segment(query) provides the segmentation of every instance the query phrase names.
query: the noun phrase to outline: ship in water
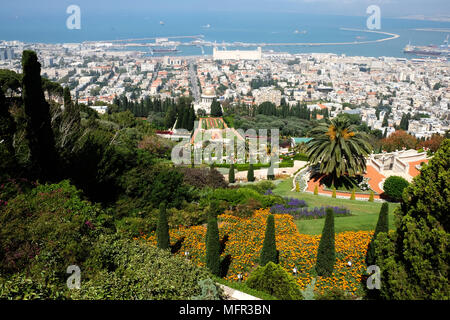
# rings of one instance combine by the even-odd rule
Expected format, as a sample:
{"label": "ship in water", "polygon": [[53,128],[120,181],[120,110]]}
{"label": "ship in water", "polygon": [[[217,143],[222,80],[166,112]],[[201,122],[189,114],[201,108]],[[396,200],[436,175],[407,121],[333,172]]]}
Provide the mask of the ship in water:
{"label": "ship in water", "polygon": [[156,47],[152,47],[149,49],[151,54],[159,54],[172,53],[176,53],[180,52],[176,47],[158,46]]}
{"label": "ship in water", "polygon": [[403,52],[408,54],[412,54],[424,56],[433,56],[450,57],[450,46],[448,42],[448,35],[447,37],[443,44],[439,46],[434,45],[422,46],[414,46],[409,43],[404,49]]}

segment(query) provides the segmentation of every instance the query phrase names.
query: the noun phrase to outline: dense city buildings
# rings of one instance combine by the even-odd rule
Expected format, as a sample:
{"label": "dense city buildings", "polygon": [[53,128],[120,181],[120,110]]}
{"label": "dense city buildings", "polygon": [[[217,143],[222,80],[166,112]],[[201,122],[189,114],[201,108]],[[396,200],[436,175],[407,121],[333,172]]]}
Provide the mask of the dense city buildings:
{"label": "dense city buildings", "polygon": [[115,97],[125,96],[130,100],[139,101],[147,97],[156,97],[161,99],[194,96],[194,110],[209,113],[212,101],[258,106],[264,102],[270,102],[277,106],[283,102],[290,106],[307,103],[309,111],[318,110],[317,119],[326,107],[331,118],[342,112],[360,115],[363,121],[372,129],[380,129],[387,137],[399,126],[404,115],[408,115],[408,127],[404,129],[419,138],[429,137],[434,133],[444,134],[449,128],[450,78],[448,63],[445,59],[428,58],[410,59],[387,57],[379,58],[318,53],[302,54],[276,53],[272,51],[250,50],[214,50],[214,56],[158,56],[138,51],[125,51],[109,50],[105,43],[57,44],[31,44],[14,41],[0,43],[0,68],[21,72],[20,54],[25,48],[37,51],[41,63],[43,76],[70,88],[72,94],[81,104],[112,103]]}

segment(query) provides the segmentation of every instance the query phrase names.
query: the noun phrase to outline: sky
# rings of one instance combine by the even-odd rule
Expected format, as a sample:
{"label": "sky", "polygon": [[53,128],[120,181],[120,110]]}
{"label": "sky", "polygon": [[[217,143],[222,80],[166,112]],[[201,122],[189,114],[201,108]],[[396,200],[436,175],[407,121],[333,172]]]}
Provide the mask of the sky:
{"label": "sky", "polygon": [[147,12],[151,14],[157,12],[204,12],[213,11],[260,12],[294,12],[303,13],[360,16],[367,16],[366,10],[369,5],[379,5],[383,17],[402,17],[412,15],[436,16],[445,15],[450,16],[450,0],[219,0],[124,0],[20,0],[0,0],[0,17],[5,16],[13,17],[35,15],[49,15],[64,14],[67,7],[73,4],[78,5],[84,13],[95,14],[127,13],[131,14]]}

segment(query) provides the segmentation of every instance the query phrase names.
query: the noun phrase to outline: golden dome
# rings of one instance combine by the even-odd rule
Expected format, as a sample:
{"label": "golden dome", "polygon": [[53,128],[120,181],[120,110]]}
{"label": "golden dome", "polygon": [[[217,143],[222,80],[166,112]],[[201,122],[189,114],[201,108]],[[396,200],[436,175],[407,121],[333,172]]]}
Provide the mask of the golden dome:
{"label": "golden dome", "polygon": [[214,96],[216,95],[215,92],[214,88],[210,87],[208,88],[206,88],[203,93],[204,96]]}

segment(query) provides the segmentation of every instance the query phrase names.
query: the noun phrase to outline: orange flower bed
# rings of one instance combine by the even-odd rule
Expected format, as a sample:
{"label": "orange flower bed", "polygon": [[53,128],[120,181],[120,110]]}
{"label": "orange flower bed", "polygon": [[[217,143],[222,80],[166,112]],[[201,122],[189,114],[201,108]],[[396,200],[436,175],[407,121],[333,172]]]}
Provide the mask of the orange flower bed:
{"label": "orange flower bed", "polygon": [[[231,262],[226,279],[238,281],[238,274],[241,272],[245,281],[253,269],[257,267],[264,237],[266,220],[270,209],[258,209],[252,218],[245,219],[226,214],[218,216],[220,239],[226,235],[230,238],[226,243],[225,250],[222,254],[222,258],[227,255],[231,255]],[[322,294],[325,290],[337,287],[354,295],[360,286],[360,280],[366,269],[365,262],[365,256],[368,244],[373,234],[371,231],[337,233],[335,238],[336,260],[334,271],[331,277],[318,277],[316,283],[315,289]],[[305,289],[314,276],[313,272],[315,265],[320,236],[315,236],[299,234],[296,227],[292,215],[275,214],[276,244],[279,251],[279,261],[281,266],[291,273],[294,266],[298,269],[297,281],[301,289]],[[188,228],[182,227],[170,230],[171,243],[175,243],[179,238],[186,237],[177,255],[184,255],[184,251],[189,251],[189,258],[198,265],[205,266],[205,248],[206,226],[195,226]],[[141,237],[156,246],[156,235],[153,231],[150,235]],[[350,268],[347,264],[349,260],[352,264]]]}

